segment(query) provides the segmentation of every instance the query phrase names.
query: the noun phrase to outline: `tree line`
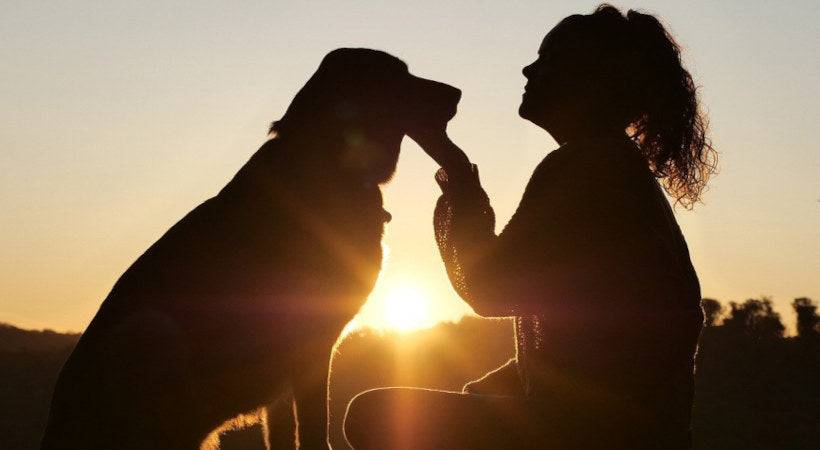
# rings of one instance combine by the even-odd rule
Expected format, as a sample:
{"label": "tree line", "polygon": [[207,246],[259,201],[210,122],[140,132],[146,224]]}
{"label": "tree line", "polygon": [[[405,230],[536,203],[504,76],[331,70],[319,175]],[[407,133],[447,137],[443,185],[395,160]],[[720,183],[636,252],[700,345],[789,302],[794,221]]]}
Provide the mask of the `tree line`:
{"label": "tree line", "polygon": [[[722,326],[728,331],[762,339],[774,339],[784,337],[785,328],[778,313],[773,310],[771,297],[763,297],[759,299],[749,299],[742,303],[730,302],[727,308],[717,300],[705,297],[702,301],[706,327]],[[791,304],[796,317],[796,323],[797,337],[803,339],[813,339],[820,336],[820,317],[817,312],[817,308],[812,299],[804,297],[794,299]]]}
{"label": "tree line", "polygon": [[693,414],[694,450],[741,449],[800,449],[817,448],[820,443],[820,427],[816,424],[820,413],[820,320],[815,302],[805,297],[794,299],[791,305],[796,317],[796,335],[787,337],[780,315],[772,307],[771,298],[765,297],[724,305],[713,299],[702,299],[705,321],[696,360],[695,399]]}

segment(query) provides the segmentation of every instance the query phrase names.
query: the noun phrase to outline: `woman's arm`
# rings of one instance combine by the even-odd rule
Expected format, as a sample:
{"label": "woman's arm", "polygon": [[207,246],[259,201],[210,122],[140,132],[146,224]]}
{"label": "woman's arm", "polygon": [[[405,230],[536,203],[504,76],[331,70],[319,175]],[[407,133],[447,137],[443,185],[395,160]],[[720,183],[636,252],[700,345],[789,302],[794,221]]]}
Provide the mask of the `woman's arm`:
{"label": "woman's arm", "polygon": [[[436,179],[442,190],[434,215],[434,225],[438,246],[452,285],[463,299],[481,316],[507,316],[546,312],[547,287],[556,288],[562,280],[558,279],[548,283],[547,278],[557,278],[562,268],[550,261],[560,259],[561,250],[558,242],[547,242],[556,234],[563,234],[544,212],[550,207],[543,181],[536,170],[515,213],[499,236],[495,234],[495,216],[487,195],[481,186],[477,168],[473,165],[469,173],[453,177],[443,168],[437,172]],[[564,220],[568,219],[567,214],[555,210],[556,216]]]}
{"label": "woman's arm", "polygon": [[[617,186],[608,186],[612,181],[606,177],[613,170],[595,170],[600,163],[569,147],[564,147],[549,155],[536,169],[516,212],[499,236],[494,233],[494,214],[474,166],[456,166],[444,167],[435,175],[443,192],[436,209],[434,222],[437,242],[451,282],[458,293],[478,313],[485,316],[502,316],[536,314],[576,316],[611,287],[624,260],[618,256],[622,244],[629,242],[622,219],[624,199]],[[448,161],[447,155],[436,154],[436,160]],[[448,151],[446,147],[440,147],[435,151]]]}
{"label": "woman's arm", "polygon": [[497,238],[494,232],[495,221],[494,214],[486,194],[480,184],[476,167],[472,165],[464,152],[449,139],[444,128],[436,129],[429,128],[408,133],[434,161],[441,166],[435,177],[444,194],[439,198],[434,215],[434,226],[437,243],[450,281],[457,293],[480,314],[487,315],[473,300],[472,289],[468,288],[464,269],[472,266],[471,262],[480,249],[491,247]]}

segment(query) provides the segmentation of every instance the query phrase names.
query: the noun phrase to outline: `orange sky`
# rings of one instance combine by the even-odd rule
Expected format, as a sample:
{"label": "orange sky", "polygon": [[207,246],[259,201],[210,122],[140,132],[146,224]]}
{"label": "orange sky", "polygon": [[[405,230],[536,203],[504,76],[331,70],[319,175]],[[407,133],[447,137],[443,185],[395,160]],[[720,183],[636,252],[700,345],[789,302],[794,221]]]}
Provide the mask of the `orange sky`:
{"label": "orange sky", "polygon": [[[0,166],[4,168],[0,183],[0,320],[28,327],[80,330],[86,325],[116,279],[135,258],[186,212],[219,190],[262,143],[268,123],[278,118],[326,52],[341,45],[381,48],[404,59],[414,73],[454,84],[464,91],[459,113],[450,126],[452,136],[481,168],[484,184],[496,209],[500,229],[512,213],[533,167],[556,144],[542,131],[516,117],[524,82],[520,69],[533,60],[542,35],[564,15],[592,10],[594,3],[571,1],[539,2],[416,2],[399,5],[377,1],[276,4],[264,2],[219,5],[197,2],[102,4],[85,0],[50,3],[11,0],[0,18]],[[657,1],[641,6],[664,17],[678,37],[711,116],[714,144],[721,153],[722,172],[714,181],[703,206],[678,214],[706,295],[727,302],[771,294],[786,323],[794,321],[788,304],[799,295],[820,300],[820,163],[812,131],[820,121],[818,12],[808,1],[794,1],[776,11],[758,2]],[[436,166],[410,141],[405,141],[396,179],[385,188],[387,206],[393,216],[386,242],[391,254],[373,298],[384,299],[395,286],[412,284],[429,297],[442,319],[455,318],[467,310],[448,286],[433,240],[431,218],[438,190],[432,178]]]}

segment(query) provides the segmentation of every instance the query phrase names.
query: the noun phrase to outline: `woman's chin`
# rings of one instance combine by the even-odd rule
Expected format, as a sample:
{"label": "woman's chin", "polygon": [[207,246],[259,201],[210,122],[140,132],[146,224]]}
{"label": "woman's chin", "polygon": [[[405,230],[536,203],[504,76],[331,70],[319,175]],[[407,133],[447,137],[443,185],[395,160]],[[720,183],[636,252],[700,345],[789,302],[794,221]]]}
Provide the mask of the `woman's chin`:
{"label": "woman's chin", "polygon": [[519,116],[524,119],[545,130],[547,130],[545,117],[532,107],[532,104],[525,100],[519,107],[518,112]]}
{"label": "woman's chin", "polygon": [[522,101],[518,109],[518,113],[520,117],[528,120],[532,120],[532,108],[531,104],[527,99],[524,93],[525,96]]}

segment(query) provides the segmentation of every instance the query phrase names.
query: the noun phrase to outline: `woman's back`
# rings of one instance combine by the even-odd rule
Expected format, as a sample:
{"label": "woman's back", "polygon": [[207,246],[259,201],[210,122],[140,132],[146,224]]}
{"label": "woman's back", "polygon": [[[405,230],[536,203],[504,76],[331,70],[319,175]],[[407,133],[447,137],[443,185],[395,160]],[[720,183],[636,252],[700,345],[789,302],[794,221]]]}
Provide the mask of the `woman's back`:
{"label": "woman's back", "polygon": [[[567,283],[563,288],[543,285],[537,290],[547,296],[556,291],[567,294],[561,298],[546,298],[532,303],[546,306],[543,311],[531,308],[528,314],[516,318],[517,357],[529,397],[552,405],[557,401],[587,411],[592,415],[632,417],[617,426],[621,433],[634,426],[643,433],[656,428],[659,438],[681,443],[688,431],[693,393],[693,360],[702,323],[699,283],[689,259],[688,249],[665,196],[638,149],[625,138],[584,141],[565,146],[549,155],[535,171],[517,215],[534,222],[523,226],[511,221],[512,228],[502,233],[532,230],[531,245],[517,247],[525,253],[530,267],[519,266],[515,269],[547,283]],[[578,268],[564,271],[563,281],[551,276],[540,277],[539,270],[552,270],[555,250],[565,252],[559,264]],[[573,190],[561,192],[562,200],[551,204],[542,200],[554,197],[556,184]],[[541,231],[551,236],[535,238]],[[525,208],[536,208],[535,212],[521,211]],[[526,202],[527,197],[543,201]]]}

